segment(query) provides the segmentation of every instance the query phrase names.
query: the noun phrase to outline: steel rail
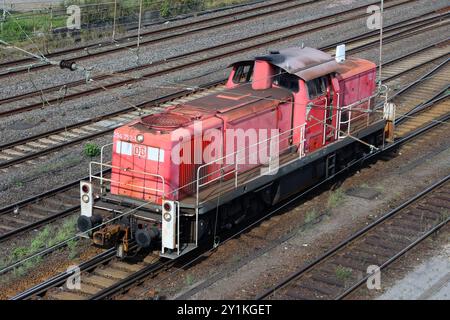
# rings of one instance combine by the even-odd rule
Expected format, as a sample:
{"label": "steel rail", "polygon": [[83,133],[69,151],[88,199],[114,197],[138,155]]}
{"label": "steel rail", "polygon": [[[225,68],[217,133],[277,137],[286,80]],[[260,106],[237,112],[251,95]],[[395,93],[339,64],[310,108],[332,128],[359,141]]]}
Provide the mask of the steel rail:
{"label": "steel rail", "polygon": [[[401,204],[401,205],[390,211],[372,223],[357,232],[344,240],[337,245],[326,252],[312,262],[293,273],[272,287],[256,297],[256,300],[261,300],[268,297],[276,291],[282,288],[291,282],[327,259],[335,255],[339,251],[344,248],[355,240],[366,234],[367,232],[372,230],[383,222],[390,218],[403,209],[432,191],[450,179],[450,175],[448,175],[441,179],[418,194]],[[341,295],[344,296],[348,294],[348,293]]]}
{"label": "steel rail", "polygon": [[418,84],[419,84],[425,79],[429,77],[440,70],[440,69],[448,63],[449,59],[447,59],[419,78],[409,84],[401,89],[402,90],[397,91],[394,95],[389,98],[392,99],[404,93],[405,92]]}
{"label": "steel rail", "polygon": [[[4,144],[0,146],[0,151],[20,145],[59,133],[64,132],[68,130],[77,128],[122,114],[133,111],[137,108],[142,108],[146,106],[155,106],[171,99],[175,99],[190,93],[196,93],[189,90],[182,90],[154,100],[137,105],[136,108],[130,107],[111,113],[107,114],[71,125],[52,130],[47,132],[23,139]],[[43,150],[38,151],[0,163],[0,170],[23,162],[55,151],[68,146],[73,145],[85,140],[95,138],[113,131],[115,127],[106,129],[59,144],[51,146]],[[202,89],[210,88],[225,82],[225,79],[214,82],[199,87]],[[415,54],[422,52],[428,49],[432,48],[446,41],[441,41],[416,51]],[[409,53],[407,55],[389,61],[388,64],[400,61],[405,57],[409,57],[413,54]],[[429,61],[426,61],[410,69],[412,70],[421,66],[436,60],[436,58]],[[435,71],[439,69],[442,66],[436,66]],[[411,70],[404,70],[403,74]],[[349,50],[349,54],[353,51]]]}
{"label": "steel rail", "polygon": [[[127,288],[136,282],[141,280],[165,266],[174,261],[170,261],[166,264],[150,265],[127,277],[127,278],[120,280],[113,285],[100,291],[96,294],[89,298],[95,300],[107,298],[118,292]],[[12,300],[27,299],[46,291],[50,288],[63,283],[72,275],[69,273],[63,273],[46,281],[13,297]],[[430,124],[422,128],[397,141],[388,147],[373,154],[369,155],[366,159],[377,156],[399,145],[404,143],[417,136],[437,126],[440,123],[430,123]],[[91,269],[100,264],[108,261],[112,259],[115,253],[115,249],[109,249],[111,250],[102,254],[103,255],[108,255],[109,259],[104,257],[102,258],[96,257],[80,265],[81,271]],[[388,218],[387,214],[375,222],[378,224]],[[356,238],[357,234],[361,234],[367,229],[372,225],[370,225],[351,237]],[[318,184],[320,185],[337,177],[333,176]],[[450,113],[441,119],[445,120],[450,117]],[[264,294],[260,295],[261,299],[265,297]],[[316,189],[316,186],[309,190]],[[344,243],[349,243],[348,239]],[[448,179],[449,175],[445,178]],[[405,206],[406,202],[402,205]]]}
{"label": "steel rail", "polygon": [[[129,112],[134,111],[138,108],[146,108],[151,107],[168,102],[172,100],[180,98],[191,93],[195,93],[197,91],[187,90],[181,90],[156,99],[139,104],[135,107],[130,107],[111,113],[71,125],[56,129],[31,137],[26,138],[5,144],[0,146],[0,151],[38,139],[49,136],[86,125]],[[23,157],[0,163],[0,169],[8,167],[49,153],[71,145],[73,145],[85,140],[94,138],[116,130],[115,126],[114,128],[110,128],[78,138],[59,144],[50,147],[44,150],[41,150],[35,153],[29,154]],[[199,90],[209,89],[224,82],[222,80],[214,82],[208,84],[199,86]]]}
{"label": "steel rail", "polygon": [[[63,272],[41,283],[18,294],[11,298],[10,300],[21,300],[28,299],[32,297],[46,292],[51,288],[58,286],[66,282],[68,278],[74,274],[75,270],[71,272]],[[116,251],[114,247],[92,258],[87,261],[82,263],[78,266],[81,271],[87,271],[92,269],[99,265],[103,264],[111,260],[115,257]]]}
{"label": "steel rail", "polygon": [[[286,0],[275,3],[267,4],[259,7],[242,10],[238,12],[226,14],[219,17],[214,17],[179,25],[167,27],[163,29],[150,31],[141,34],[140,37],[147,37],[178,30],[182,31],[174,34],[148,40],[140,42],[140,46],[150,45],[151,44],[186,36],[192,34],[237,23],[259,18],[264,16],[271,15],[285,11],[292,10],[324,0],[314,1],[312,0],[269,11],[227,21],[191,30],[184,31],[188,27],[190,27],[212,21],[215,22],[219,19],[223,19],[233,17],[237,15],[244,14],[277,6],[292,2],[293,1]],[[116,44],[121,44],[125,41],[129,41],[137,38],[137,34],[131,37],[123,37],[113,40],[115,41],[102,42],[79,48],[80,47],[63,50],[46,55],[47,59],[65,55],[72,53],[89,51],[91,49],[104,48],[105,45],[114,47],[106,51],[101,51],[80,56],[73,58],[79,61],[120,51],[128,50],[136,46],[134,42],[118,48]],[[0,64],[0,68],[4,68],[19,65],[17,64],[28,63],[35,61],[35,59],[27,58],[8,62]],[[0,78],[17,74],[28,72],[28,66],[27,68],[0,74]],[[51,67],[53,66],[47,63],[31,66],[30,70],[38,70]]]}
{"label": "steel rail", "polygon": [[[0,242],[4,241],[22,232],[38,227],[47,223],[66,216],[80,209],[80,205],[77,205],[40,220],[34,222],[11,231],[0,236]],[[6,214],[10,212],[16,208],[21,208],[38,200],[47,198],[54,194],[65,191],[69,189],[77,186],[80,180],[77,180],[61,187],[59,187],[49,191],[8,206],[0,208],[0,215]],[[416,106],[413,110],[418,109],[418,107],[425,108],[430,105],[432,101],[436,102],[441,93],[438,93],[432,100],[427,103]],[[397,124],[402,121],[402,119],[408,116],[414,112],[410,112],[406,115],[401,116],[403,117],[397,119]],[[442,64],[432,70],[432,74],[433,73],[444,64]],[[401,58],[398,58],[391,61],[390,64],[394,61],[401,60]],[[166,98],[175,98],[171,95],[168,95]],[[105,170],[104,173],[105,174],[109,172],[109,170]],[[72,142],[68,144],[77,143],[78,142]],[[421,52],[424,50],[420,50],[417,52]],[[442,100],[445,97],[441,97]],[[165,98],[159,98],[164,100]],[[110,131],[114,129],[108,130]]]}
{"label": "steel rail", "polygon": [[[446,220],[442,222],[435,226],[427,232],[422,236],[417,239],[408,246],[399,252],[394,256],[380,266],[379,269],[382,270],[386,268],[391,264],[396,261],[406,253],[410,251],[426,239],[437,232],[440,229],[446,225],[450,220],[448,217]],[[371,275],[369,274],[346,290],[345,292],[338,296],[335,300],[341,300],[345,298],[353,292],[357,290],[362,284],[366,282]],[[450,176],[447,176],[446,179],[447,181]]]}
{"label": "steel rail", "polygon": [[[112,89],[126,84],[135,83],[155,77],[163,75],[183,69],[196,66],[223,58],[266,46],[272,44],[298,37],[301,35],[320,30],[328,27],[333,26],[337,23],[345,23],[366,16],[368,13],[364,12],[352,17],[343,19],[337,22],[335,21],[323,25],[270,40],[226,52],[218,53],[209,57],[194,61],[190,60],[183,64],[172,66],[162,70],[159,70],[133,78],[121,80],[85,90],[81,92],[76,92],[65,96],[64,100],[71,100],[81,96],[102,92],[106,89]],[[321,22],[325,18],[323,17],[270,31],[238,40],[230,41],[230,42],[184,54],[178,55],[182,57],[207,51],[219,49],[237,44],[241,45],[243,41],[253,41],[258,38],[265,38],[270,35],[277,34],[281,32],[289,32],[293,28],[297,28],[308,25],[312,22]],[[26,106],[0,111],[0,117],[3,117],[44,107],[40,99],[39,102],[30,104]],[[117,75],[144,69],[169,62],[174,60],[174,58],[168,59],[116,72]],[[360,11],[367,7],[363,5],[358,7],[350,9],[342,13],[328,15],[328,18]],[[107,74],[94,77],[94,80],[99,81],[111,77]],[[47,105],[58,102],[60,97],[46,100]],[[85,82],[82,80],[71,83],[64,84],[70,89],[70,85],[77,85]],[[404,0],[406,2],[396,3],[388,8],[392,8],[415,0]],[[50,90],[59,90],[61,85],[42,90],[44,93]],[[9,101],[15,101],[15,97],[5,98]],[[17,99],[23,99],[19,95]],[[5,103],[6,99],[1,102]]]}

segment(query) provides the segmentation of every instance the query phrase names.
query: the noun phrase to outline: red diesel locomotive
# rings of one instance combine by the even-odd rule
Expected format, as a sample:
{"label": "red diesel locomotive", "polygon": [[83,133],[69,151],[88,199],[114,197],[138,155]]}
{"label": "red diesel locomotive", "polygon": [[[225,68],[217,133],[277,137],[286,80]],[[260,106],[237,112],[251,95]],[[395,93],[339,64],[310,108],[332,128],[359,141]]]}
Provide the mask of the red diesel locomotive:
{"label": "red diesel locomotive", "polygon": [[[94,243],[105,246],[117,245],[121,253],[126,252],[131,239],[143,248],[161,244],[161,256],[175,258],[197,247],[202,238],[212,230],[231,227],[294,194],[330,177],[356,159],[384,145],[386,135],[391,133],[383,114],[375,111],[376,85],[376,65],[370,61],[354,58],[334,57],[313,48],[289,48],[250,60],[234,63],[226,84],[173,105],[161,113],[146,115],[115,130],[112,146],[112,162],[91,162],[91,180],[81,183],[81,201],[82,213],[77,224],[81,231],[90,231]],[[110,178],[101,174],[93,174],[95,168],[112,170]],[[115,209],[117,205],[130,208],[124,211]]]}

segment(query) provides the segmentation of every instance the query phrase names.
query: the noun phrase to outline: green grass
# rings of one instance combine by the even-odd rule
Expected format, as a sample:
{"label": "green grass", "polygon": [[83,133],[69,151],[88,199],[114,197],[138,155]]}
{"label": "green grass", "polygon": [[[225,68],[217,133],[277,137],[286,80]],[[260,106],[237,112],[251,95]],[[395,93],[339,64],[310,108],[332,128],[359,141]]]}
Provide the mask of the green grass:
{"label": "green grass", "polygon": [[193,276],[189,274],[186,277],[185,281],[187,286],[191,286],[194,282]]}
{"label": "green grass", "polygon": [[[15,45],[35,50],[34,45],[38,46],[40,50],[51,50],[63,47],[74,43],[73,39],[65,39],[52,34],[52,29],[65,27],[68,16],[65,10],[71,5],[80,5],[82,10],[81,13],[81,21],[82,25],[102,24],[105,23],[112,25],[114,18],[114,6],[113,2],[106,0],[66,0],[52,10],[44,9],[37,12],[15,13],[8,15],[2,25],[2,30],[0,30],[0,39]],[[249,0],[143,0],[143,11],[159,11],[161,17],[168,19],[181,14],[185,14],[242,3],[249,2]],[[117,2],[116,18],[134,17],[136,22],[139,11],[139,0],[123,0]],[[88,29],[90,30],[81,30],[81,37],[82,41],[94,40],[111,35],[111,30],[103,31]],[[119,24],[116,29],[119,32],[123,31]],[[45,35],[42,37],[36,37],[39,33]],[[34,44],[28,39],[27,35],[31,38]]]}
{"label": "green grass", "polygon": [[49,13],[29,13],[25,14],[18,14],[8,15],[5,22],[3,24],[2,30],[0,30],[0,38],[6,42],[15,43],[25,41],[27,40],[27,35],[33,39],[35,32],[50,33],[52,28],[64,27],[66,24],[66,17],[53,17],[53,19]]}
{"label": "green grass", "polygon": [[447,209],[445,209],[442,213],[441,218],[440,216],[440,221],[438,222],[445,222],[448,218],[449,220],[450,215],[450,211]]}
{"label": "green grass", "polygon": [[14,186],[18,188],[22,188],[24,185],[23,181],[15,181],[14,184]]}
{"label": "green grass", "polygon": [[352,270],[352,269],[344,267],[340,265],[336,268],[335,273],[337,278],[341,281],[345,281],[351,277],[353,271]]}
{"label": "green grass", "polygon": [[[62,225],[58,226],[47,226],[33,237],[27,246],[16,247],[8,257],[4,257],[0,263],[0,269],[8,266],[47,248],[51,247],[72,237],[76,234],[76,216],[66,219]],[[27,261],[14,269],[14,276],[20,276],[24,274],[29,270],[37,266],[42,260],[42,256],[38,256]],[[78,240],[72,240],[67,243],[69,259],[73,259],[78,256]]]}
{"label": "green grass", "polygon": [[101,148],[96,144],[92,143],[86,143],[84,147],[84,154],[89,157],[94,157],[99,156],[101,152]]}
{"label": "green grass", "polygon": [[309,224],[313,222],[314,222],[317,217],[317,213],[315,209],[310,210],[312,211],[308,211],[305,217],[305,221],[304,219],[305,224]]}
{"label": "green grass", "polygon": [[249,2],[248,0],[209,0],[205,1],[205,8],[208,9],[213,9],[222,7],[229,6],[242,3]]}
{"label": "green grass", "polygon": [[339,189],[334,190],[330,196],[329,197],[327,203],[327,207],[330,209],[332,209],[336,207],[342,203],[344,199],[345,195],[342,189],[339,188]]}

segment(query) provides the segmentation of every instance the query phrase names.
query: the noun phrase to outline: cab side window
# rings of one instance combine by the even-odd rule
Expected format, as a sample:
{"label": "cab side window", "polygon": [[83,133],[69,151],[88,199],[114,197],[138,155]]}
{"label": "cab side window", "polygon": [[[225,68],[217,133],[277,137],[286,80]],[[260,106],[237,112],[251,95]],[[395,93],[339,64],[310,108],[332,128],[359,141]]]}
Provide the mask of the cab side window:
{"label": "cab side window", "polygon": [[296,93],[299,92],[299,79],[296,75],[290,74],[282,70],[280,70],[275,77],[274,82],[274,84],[280,87],[285,88]]}
{"label": "cab side window", "polygon": [[251,81],[253,77],[253,64],[243,64],[236,67],[236,70],[232,80],[235,84],[252,82]]}
{"label": "cab side window", "polygon": [[307,84],[309,98],[312,99],[322,96],[326,93],[327,87],[327,78],[325,77],[321,77],[306,82],[306,86]]}

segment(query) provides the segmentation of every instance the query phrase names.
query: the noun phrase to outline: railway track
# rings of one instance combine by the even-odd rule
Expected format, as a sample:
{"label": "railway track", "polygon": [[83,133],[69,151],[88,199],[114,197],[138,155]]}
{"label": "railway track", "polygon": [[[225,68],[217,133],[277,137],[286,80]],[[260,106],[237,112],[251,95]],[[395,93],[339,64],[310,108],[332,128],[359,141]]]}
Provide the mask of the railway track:
{"label": "railway track", "polygon": [[[257,298],[274,298],[295,299],[332,298],[330,284],[340,293],[337,297],[342,298],[354,291],[369,277],[363,272],[368,265],[376,265],[384,268],[423,240],[448,223],[449,216],[441,214],[438,210],[442,208],[450,209],[450,186],[449,175],[434,185],[359,232],[336,247],[340,249],[329,251],[326,260],[321,262],[320,277],[304,273],[300,275],[311,282],[300,286],[304,292],[319,292],[318,296],[300,296],[297,287],[291,288],[292,284],[288,282],[289,288],[283,284],[282,289],[272,289]],[[129,264],[114,257],[114,250],[109,250],[80,265],[81,275],[81,285],[79,289],[70,289],[63,285],[72,273],[62,273],[32,288],[15,296],[11,300],[32,299],[75,300],[88,299],[92,300],[107,299],[132,287],[138,282],[171,268],[177,261],[162,260],[155,254],[137,258]],[[346,278],[341,280],[341,274],[348,274],[357,277],[358,281],[351,282]],[[333,274],[337,275],[338,280],[330,280]],[[383,248],[380,254],[379,246]],[[332,251],[335,255],[328,255]]]}
{"label": "railway track", "polygon": [[[143,114],[146,114],[158,112],[171,105],[181,102],[185,99],[197,98],[210,93],[211,84],[202,87],[205,91],[198,92],[193,94],[188,90],[183,90],[175,93],[163,98],[140,104],[136,108],[130,107],[111,113],[75,124],[63,127],[41,134],[5,144],[0,146],[0,170],[9,170],[10,167],[16,167],[22,163],[37,158],[65,147],[79,143],[86,140],[95,138],[111,132],[116,128]],[[402,75],[427,63],[431,63],[448,55],[448,42],[442,42],[416,51],[403,57],[387,62],[384,66],[385,81],[391,81],[397,76]],[[215,82],[213,91],[225,89],[219,84],[222,82]],[[367,41],[362,37],[363,46],[367,46]],[[182,98],[174,102],[169,100]],[[354,44],[357,40],[353,39],[351,43]],[[353,50],[362,48],[360,47],[354,47]],[[330,47],[328,51],[335,50]],[[400,60],[405,58],[405,62]],[[352,50],[347,53],[351,54]]]}
{"label": "railway track", "polygon": [[[387,214],[373,224],[362,230],[336,247],[329,251],[322,257],[303,269],[303,273],[294,276],[263,294],[258,298],[279,298],[281,293],[288,292],[285,286],[293,279],[304,277],[309,281],[321,281],[315,296],[305,296],[305,292],[312,292],[315,285],[309,284],[301,287],[303,296],[297,291],[290,291],[282,298],[322,298],[345,297],[360,286],[368,276],[363,271],[367,263],[375,264],[383,268],[448,222],[449,215],[440,215],[436,201],[444,201],[446,210],[450,209],[450,186],[447,177],[427,190],[398,208]],[[100,299],[109,298],[118,293],[127,290],[137,282],[171,267],[171,262],[165,263],[158,259],[156,263],[151,256],[132,265],[125,264],[110,255],[101,259],[97,257],[84,263],[91,268],[84,268],[83,264],[81,270],[86,271],[82,279],[81,290],[72,291],[66,288],[60,287],[71,274],[63,273],[18,295],[12,299],[26,299],[45,295],[44,299]],[[395,148],[399,145],[416,138],[448,120],[450,115],[447,111],[445,117],[440,116],[440,122],[433,119],[416,126],[415,130],[407,132],[388,148],[381,152]],[[445,100],[444,96],[440,95],[425,103],[420,104],[422,108],[412,108],[411,115],[420,114],[423,110]],[[326,264],[330,261],[333,269],[314,269],[316,265]],[[317,270],[321,272],[319,277],[308,276],[307,272],[315,272]],[[357,252],[353,250],[360,242],[364,247]],[[346,255],[347,249],[362,255]],[[330,282],[337,291],[330,291]],[[402,122],[405,117],[399,117],[398,122]],[[356,277],[354,282],[346,278]],[[329,280],[334,275],[339,279]],[[370,156],[378,156],[380,151]],[[382,253],[377,249],[382,246]]]}
{"label": "railway track", "polygon": [[[399,147],[412,149],[420,147],[419,145],[432,145],[437,136],[446,136],[448,129],[447,125],[450,118],[450,114],[447,108],[447,113],[443,116],[429,120],[425,123],[417,124],[415,128],[402,135],[397,137],[396,141],[387,148],[371,154],[364,159],[365,162],[375,157],[386,160],[389,160],[392,156],[391,150],[397,150]],[[270,218],[246,233],[239,236],[239,243],[248,244],[257,248],[257,251],[249,253],[249,257],[242,259],[232,270],[236,271],[242,266],[247,265],[253,260],[263,255],[270,250],[282,245],[292,237],[298,235],[298,230],[294,229],[280,237],[271,237],[271,224],[275,223],[280,218],[274,215],[280,209],[276,209],[269,214]],[[207,279],[200,280],[198,285],[194,286],[180,295],[175,296],[172,298],[179,300],[189,299],[194,294],[212,285],[224,277],[229,271],[221,272]],[[128,293],[123,296],[124,299],[138,299],[144,296],[148,296],[147,291],[152,289],[144,284],[141,289]],[[446,99],[440,95],[440,100],[436,99],[432,99],[425,103],[421,104],[430,110],[439,103]],[[295,197],[289,203],[309,193],[324,183],[324,182]],[[419,158],[412,163],[413,166],[429,158],[429,153]],[[409,117],[401,116],[397,119],[398,129],[402,130],[403,120]],[[448,144],[433,151],[433,154],[437,154],[448,149]],[[262,298],[271,291],[275,291],[280,282],[258,297]],[[345,274],[349,270],[338,268],[338,274]],[[401,170],[405,172],[412,169],[407,165]],[[413,114],[420,114],[420,109],[410,113]],[[253,299],[255,296],[247,296],[247,299]],[[352,163],[350,167],[354,166],[357,163]],[[346,244],[348,239],[341,243]],[[320,258],[311,263],[311,265],[320,259]],[[322,219],[319,215],[316,219]],[[327,180],[334,179],[333,176]],[[328,253],[332,252],[334,250],[329,250]],[[291,297],[295,299],[300,297]]]}
{"label": "railway track", "polygon": [[160,258],[158,254],[145,252],[136,252],[135,256],[124,261],[115,257],[116,251],[114,248],[105,251],[98,255],[91,258],[78,266],[80,271],[80,288],[70,288],[65,284],[69,278],[74,275],[74,272],[63,272],[11,298],[11,300],[34,300],[38,299],[53,300],[98,300],[110,297],[140,280],[166,270],[176,263],[180,259],[174,260],[168,260]]}
{"label": "railway track", "polygon": [[[0,209],[0,242],[7,240],[24,231],[30,230],[79,211],[78,181],[77,181],[18,203]],[[118,114],[116,122],[112,122],[115,118],[110,119],[106,122],[109,126],[105,129],[92,133],[93,129],[83,131],[83,127],[71,131],[70,127],[63,130],[60,138],[53,138],[60,133],[52,133],[34,140],[31,146],[29,141],[20,142],[19,147],[15,146],[0,147],[0,157],[5,156],[10,157],[15,153],[11,152],[3,152],[3,150],[12,150],[18,153],[28,147],[43,146],[43,153],[37,155],[32,153],[27,155],[19,161],[9,159],[9,165],[20,169],[22,162],[46,154],[88,138],[91,139],[100,135],[110,132],[116,127],[131,120]],[[436,61],[436,57],[442,57],[442,52],[446,52],[445,48],[431,46],[427,49],[422,49],[406,55],[407,64],[403,63],[403,57],[388,62],[385,66],[385,81],[396,81],[396,74],[405,74],[408,70],[414,70],[419,66]],[[209,90],[189,95],[189,92],[182,92],[164,97],[143,106],[148,105],[153,113],[181,102],[185,102],[210,93],[212,91],[219,91],[224,89],[223,85],[215,83],[213,87],[209,85],[205,86]],[[447,67],[446,63],[442,63],[412,83],[418,85],[425,79],[439,79],[435,77],[429,78],[433,73],[445,77],[447,69],[439,71],[443,67]],[[67,134],[76,135],[76,139],[61,143],[62,136],[67,138]],[[414,86],[410,86],[401,92],[415,95]],[[445,112],[445,107],[440,107],[439,112]],[[139,116],[133,110],[133,117]],[[85,131],[85,136],[79,133]],[[425,121],[429,117],[423,117]],[[49,141],[56,145],[50,145]],[[4,163],[0,163],[1,168]],[[396,65],[400,62],[400,66]]]}
{"label": "railway track", "polygon": [[218,82],[199,87],[200,92],[194,93],[190,90],[182,90],[154,100],[149,101],[139,104],[134,107],[130,107],[72,125],[63,127],[31,137],[5,144],[0,147],[0,169],[4,169],[11,166],[18,164],[80,142],[86,140],[95,138],[113,131],[116,128],[130,121],[143,115],[159,112],[178,101],[185,99],[189,100],[200,97],[206,94],[202,89],[209,93],[222,89],[221,82]]}
{"label": "railway track", "polygon": [[[162,75],[166,75],[181,70],[197,66],[228,57],[288,40],[297,38],[306,34],[335,26],[339,23],[343,23],[367,16],[365,5],[344,12],[340,14],[331,14],[325,17],[314,19],[245,38],[175,56],[170,58],[131,68],[110,74],[105,74],[93,77],[91,82],[87,85],[85,80],[76,81],[27,93],[13,97],[5,98],[0,101],[4,108],[0,112],[0,118],[46,107],[66,101],[116,88],[154,78]],[[430,18],[428,27],[434,24],[439,25],[448,24],[448,13],[431,13],[434,17]],[[394,24],[391,31],[386,27],[386,41],[389,41],[389,37],[399,37],[398,24]],[[385,10],[412,2],[417,0],[391,0]],[[411,24],[423,24],[413,31],[403,31],[403,37],[414,32],[418,33],[421,29],[426,28],[422,21],[410,22]],[[6,105],[20,100],[21,106],[8,106]],[[374,36],[377,32],[368,32]],[[371,45],[376,44],[375,39]],[[223,52],[227,48],[231,50]],[[254,42],[261,39],[264,41]],[[446,21],[441,21],[444,17]],[[413,28],[410,24],[408,28]],[[303,30],[295,31],[299,28]],[[149,73],[148,69],[153,69]]]}
{"label": "railway track", "polygon": [[134,264],[126,263],[115,258],[111,259],[107,258],[99,261],[95,267],[81,275],[81,285],[80,290],[72,290],[65,288],[51,286],[45,293],[44,299],[59,300],[86,300],[84,299],[96,300],[108,295],[108,293],[116,290],[120,286],[131,279],[136,282],[137,274],[141,274],[147,276],[162,271],[168,265],[174,263],[171,261],[162,261],[160,258],[153,255],[149,255],[140,261]]}
{"label": "railway track", "polygon": [[[15,204],[0,209],[0,242],[4,241],[11,238],[24,231],[30,230],[55,220],[69,215],[79,210],[79,180],[30,198]],[[205,92],[185,96],[187,92],[176,94],[160,98],[152,103],[161,103],[159,108],[163,109],[168,107],[181,99],[188,101],[203,96]],[[129,122],[131,118],[125,117],[117,117],[115,124]],[[223,90],[223,86],[210,87],[213,85],[209,86],[208,93],[215,92]],[[47,137],[44,141],[60,141],[57,139],[49,140]],[[45,152],[51,152],[55,149],[48,148]],[[91,130],[86,133],[92,138]],[[157,112],[159,109],[155,107],[152,111]],[[75,129],[77,134],[80,130]],[[78,138],[83,140],[83,136]],[[58,145],[58,149],[63,146]],[[105,132],[100,133],[105,135]],[[70,141],[71,144],[75,141]]]}
{"label": "railway track", "polygon": [[[346,239],[317,259],[292,274],[257,297],[258,300],[263,299],[342,299],[348,296],[366,282],[373,273],[368,273],[368,266],[377,266],[381,269],[386,268],[404,254],[448,223],[450,218],[450,174],[395,209],[384,215],[378,220]],[[447,124],[450,117],[450,103],[447,89],[436,92],[425,101],[418,102],[416,106],[398,117],[396,121],[396,142],[384,151],[390,150],[414,138],[413,143],[423,143],[427,138],[416,139],[436,126],[442,132],[446,132],[449,128],[438,125]],[[434,79],[439,81],[438,77],[430,77],[435,70],[429,73],[399,93],[399,97],[417,102],[417,90],[412,90],[415,84]],[[428,87],[428,90],[436,89],[436,87]]]}
{"label": "railway track", "polygon": [[[12,296],[12,300],[17,300],[28,299],[32,297],[38,297],[46,293],[49,289],[63,285],[64,285],[69,277],[74,275],[74,272],[63,272],[43,282],[38,285],[31,288],[13,297]],[[83,263],[78,266],[81,272],[87,272],[92,269],[99,265],[101,265],[113,260],[115,256],[115,249],[111,249],[105,251]]]}
{"label": "railway track", "polygon": [[[9,206],[0,210],[0,242],[4,241],[24,231],[30,230],[67,216],[79,210],[79,194],[73,184],[69,185],[57,190],[53,190],[45,195],[24,201],[22,205],[17,204],[13,206]],[[79,186],[79,181],[76,185]]]}
{"label": "railway track", "polygon": [[[439,122],[435,122],[431,120],[425,125],[416,127],[415,130],[398,138],[397,142],[391,147],[394,148],[399,145],[409,142],[415,143],[416,139],[423,136],[430,131],[438,129],[445,131],[446,128],[441,127]],[[132,277],[130,277],[130,281],[126,285],[124,284],[120,286],[120,290],[110,290],[108,294],[102,295],[101,298],[109,298],[125,291],[122,299],[127,299],[129,298],[134,299],[139,297],[139,292],[147,291],[151,289],[146,287],[131,293],[127,291],[131,287],[135,287],[135,283],[131,281]],[[442,221],[442,223],[436,226],[433,230],[428,233],[422,238],[416,242],[414,242],[414,245],[418,243],[438,229],[442,227],[446,222]],[[448,188],[447,199],[447,204],[446,208],[450,208],[450,186],[448,182],[447,183]],[[354,285],[356,286],[351,290],[346,293],[347,294],[351,293],[351,291],[356,290],[358,286]],[[441,120],[445,121],[449,119],[449,115],[447,112],[446,118]],[[448,214],[444,217],[448,223],[449,214]],[[429,222],[429,218],[423,218],[424,221]],[[378,156],[384,152],[380,151],[382,152],[372,156]],[[439,186],[441,182],[440,182],[434,186]],[[262,245],[259,241],[258,245],[259,247]],[[182,296],[187,297],[188,293]],[[241,240],[245,242],[241,235]],[[449,176],[445,177],[448,181]],[[137,280],[141,281],[142,277]],[[252,239],[253,241],[259,237]],[[412,248],[411,246],[408,250]],[[437,222],[441,222],[440,220]]]}
{"label": "railway track", "polygon": [[[180,38],[200,32],[233,24],[244,22],[263,17],[301,8],[308,5],[322,1],[298,1],[284,0],[275,3],[263,4],[256,7],[246,8],[237,12],[228,13],[195,21],[172,26],[165,27],[156,30],[141,32],[140,36],[141,38],[140,46],[144,46],[169,40]],[[137,43],[130,43],[137,40],[137,34],[118,38],[113,41],[104,41],[82,47],[78,47],[49,53],[45,56],[50,59],[54,58],[58,58],[83,60],[116,52],[132,49]],[[46,68],[53,67],[53,65],[46,63],[36,63],[36,59],[31,58],[22,59],[0,63],[0,78],[28,72],[28,70],[38,70]],[[68,57],[69,54],[79,54],[77,55]],[[193,29],[189,28],[201,26],[201,27]],[[269,11],[256,13],[263,10]],[[213,24],[205,25],[209,23]]]}
{"label": "railway track", "polygon": [[438,65],[450,56],[446,49],[450,43],[446,40],[435,45],[432,51],[429,51],[433,46],[426,47],[412,52],[401,57],[403,63],[397,64],[398,59],[394,59],[383,63],[383,71],[382,78],[383,82],[389,82],[389,86],[391,86],[394,91],[392,93],[397,95],[403,91],[398,91],[398,89],[404,90],[403,83],[409,81],[411,86],[413,85],[407,78],[415,79],[419,79],[423,73],[422,67],[429,64],[433,64]]}
{"label": "railway track", "polygon": [[446,176],[393,210],[385,214],[381,218],[341,243],[310,264],[309,264],[257,297],[257,299],[343,299],[366,282],[373,273],[368,274],[368,266],[374,266],[383,269],[448,223],[450,206],[450,176]]}

